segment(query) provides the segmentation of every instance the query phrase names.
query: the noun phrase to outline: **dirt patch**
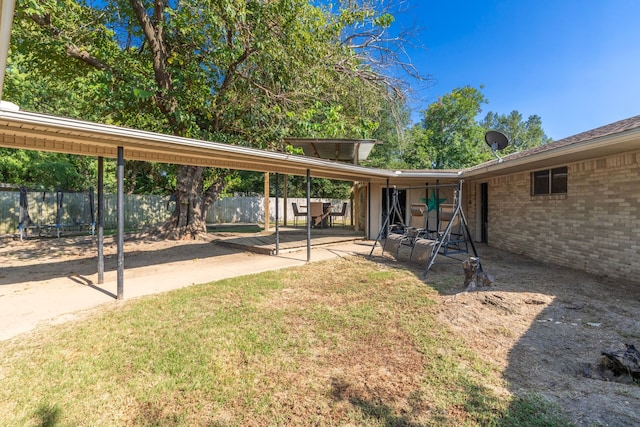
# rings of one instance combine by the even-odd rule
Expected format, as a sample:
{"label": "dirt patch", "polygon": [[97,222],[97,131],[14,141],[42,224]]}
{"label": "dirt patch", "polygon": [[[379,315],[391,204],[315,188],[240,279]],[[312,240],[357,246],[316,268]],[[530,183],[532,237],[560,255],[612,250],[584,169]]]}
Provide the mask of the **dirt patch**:
{"label": "dirt patch", "polygon": [[[65,277],[81,277],[85,280],[90,280],[95,284],[97,264],[97,238],[93,236],[77,236],[73,237],[30,239],[24,241],[8,238],[0,239],[0,285],[11,285],[11,292],[15,292],[18,287],[26,288],[37,282],[45,282],[54,278]],[[183,260],[197,258],[198,254],[208,256],[211,249],[210,238],[197,241],[173,241],[155,240],[140,236],[130,235],[125,240],[126,265],[128,277],[136,277],[136,268],[148,267]],[[104,239],[104,257],[106,280],[112,280],[111,276],[114,276],[117,262],[117,244],[114,237],[109,236]],[[0,287],[0,296],[6,294],[7,290]]]}
{"label": "dirt patch", "polygon": [[[464,276],[460,264],[435,264],[425,281],[439,291],[438,302],[434,309],[439,320],[447,324],[469,347],[502,372],[509,385],[508,392],[522,394],[530,392],[538,393],[561,405],[578,425],[600,425],[617,426],[640,425],[640,385],[608,375],[600,369],[601,351],[624,350],[626,344],[640,345],[640,284],[597,277],[574,270],[538,263],[526,257],[486,247],[478,247],[485,271],[496,277],[494,286],[478,291],[462,293]],[[22,242],[10,240],[0,241],[0,285],[0,297],[10,298],[16,287],[29,287],[31,282],[83,273],[95,271],[95,239],[87,237],[62,239],[35,239]],[[136,264],[152,267],[154,263],[169,262],[178,258],[197,258],[200,251],[210,250],[210,243],[153,241],[130,237],[125,243],[128,265]],[[369,393],[393,393],[393,387],[401,388],[410,383],[408,373],[421,361],[409,358],[398,362],[398,372],[366,372],[371,377],[396,376],[391,388],[383,390],[357,390],[336,380],[335,393],[343,398]],[[105,244],[106,264],[115,262],[115,244],[110,237]],[[358,368],[364,371],[378,367],[376,361],[359,360]],[[355,362],[346,355],[340,355],[346,359],[345,367]]]}
{"label": "dirt patch", "polygon": [[[640,284],[597,277],[579,271],[543,264],[522,256],[484,247],[479,249],[484,269],[496,278],[494,285],[486,289],[469,293],[462,293],[463,269],[455,265],[438,265],[429,272],[426,281],[439,289],[438,318],[456,331],[468,345],[489,361],[500,367],[509,383],[511,392],[518,393],[537,392],[560,404],[578,425],[598,425],[617,426],[640,425],[640,386],[627,378],[615,377],[601,368],[602,350],[625,350],[625,344],[640,344]],[[450,275],[457,270],[459,281]]]}

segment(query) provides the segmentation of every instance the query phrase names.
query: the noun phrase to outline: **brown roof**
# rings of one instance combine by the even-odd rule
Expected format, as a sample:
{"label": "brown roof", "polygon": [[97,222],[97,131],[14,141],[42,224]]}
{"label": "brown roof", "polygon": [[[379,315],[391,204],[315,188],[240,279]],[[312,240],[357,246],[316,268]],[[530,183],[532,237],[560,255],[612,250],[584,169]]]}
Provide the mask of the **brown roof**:
{"label": "brown roof", "polygon": [[608,136],[634,129],[640,128],[640,115],[625,119],[584,132],[546,144],[506,156],[504,158],[510,160],[535,154],[571,145],[596,139],[601,137]]}
{"label": "brown roof", "polygon": [[[630,131],[640,129],[640,115],[638,115],[565,138],[546,144],[526,150],[504,156],[501,164],[497,160],[493,160],[468,168],[464,170],[465,175],[475,175],[482,170],[487,170],[487,168],[497,171],[496,168],[504,170],[517,166],[522,169],[526,163],[529,163],[529,158],[536,161],[530,166],[538,166],[540,159],[547,157],[555,150],[584,144],[583,158],[589,156],[586,149],[590,149],[591,155],[595,155],[612,154],[615,150],[610,146],[603,148],[596,143],[598,139],[624,133]],[[627,145],[626,149],[638,149],[638,140],[631,145]],[[620,147],[616,149],[619,152],[624,149]],[[563,157],[562,161],[568,160]]]}

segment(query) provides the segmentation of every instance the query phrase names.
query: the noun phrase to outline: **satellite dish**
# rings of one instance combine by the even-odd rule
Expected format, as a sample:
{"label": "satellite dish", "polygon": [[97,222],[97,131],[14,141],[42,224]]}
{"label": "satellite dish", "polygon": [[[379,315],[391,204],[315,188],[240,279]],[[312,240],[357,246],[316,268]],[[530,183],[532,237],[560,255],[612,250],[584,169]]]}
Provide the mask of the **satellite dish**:
{"label": "satellite dish", "polygon": [[503,133],[496,131],[488,131],[485,135],[485,140],[488,146],[490,147],[493,154],[498,160],[500,164],[503,160],[496,152],[507,147],[509,143],[508,139]]}

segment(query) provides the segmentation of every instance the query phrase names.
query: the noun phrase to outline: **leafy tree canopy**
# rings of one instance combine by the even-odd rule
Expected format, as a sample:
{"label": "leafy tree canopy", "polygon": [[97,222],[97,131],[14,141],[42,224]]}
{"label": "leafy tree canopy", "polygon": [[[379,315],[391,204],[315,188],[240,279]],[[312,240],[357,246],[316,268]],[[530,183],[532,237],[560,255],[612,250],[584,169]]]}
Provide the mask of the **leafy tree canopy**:
{"label": "leafy tree canopy", "polygon": [[[543,131],[541,117],[532,114],[525,122],[520,113],[514,110],[509,115],[502,115],[489,111],[481,121],[477,120],[483,105],[489,103],[479,88],[464,87],[455,89],[430,105],[423,113],[422,121],[410,128],[405,125],[406,132],[394,134],[387,121],[393,116],[388,114],[386,124],[383,119],[376,133],[386,143],[382,146],[376,146],[370,157],[370,165],[395,169],[457,169],[472,166],[491,159],[492,155],[484,140],[484,134],[491,129],[505,133],[510,141],[510,145],[501,152],[502,155],[520,151],[546,143],[550,141]],[[408,115],[400,116],[406,124]]]}
{"label": "leafy tree canopy", "polygon": [[522,114],[515,110],[507,115],[500,115],[490,111],[480,123],[485,130],[493,130],[500,131],[508,137],[509,141],[509,146],[500,152],[502,154],[510,154],[551,142],[551,138],[546,135],[542,127],[542,119],[536,115],[529,116],[525,122],[522,118]]}
{"label": "leafy tree canopy", "polygon": [[411,169],[444,169],[466,167],[483,161],[486,157],[479,144],[482,138],[483,130],[476,120],[476,116],[481,112],[482,105],[488,102],[480,90],[468,86],[455,89],[430,105],[424,112],[422,122],[411,129],[411,143],[403,157]]}
{"label": "leafy tree canopy", "polygon": [[[32,105],[39,111],[190,137],[271,149],[286,150],[282,142],[284,136],[348,137],[369,138],[379,125],[379,113],[387,101],[402,96],[404,90],[385,68],[390,64],[410,70],[410,63],[399,59],[402,49],[396,49],[385,34],[394,19],[386,2],[364,0],[338,2],[336,6],[299,0],[179,0],[112,0],[94,3],[77,0],[23,0],[17,6],[12,39],[13,92],[7,86],[7,97],[23,106]],[[129,186],[145,188],[167,188],[175,192],[178,202],[176,212],[166,227],[178,237],[194,234],[204,229],[202,219],[207,208],[229,181],[232,171],[208,171],[186,166],[173,168],[130,165]],[[25,80],[41,84],[38,99],[25,100],[33,84]]]}

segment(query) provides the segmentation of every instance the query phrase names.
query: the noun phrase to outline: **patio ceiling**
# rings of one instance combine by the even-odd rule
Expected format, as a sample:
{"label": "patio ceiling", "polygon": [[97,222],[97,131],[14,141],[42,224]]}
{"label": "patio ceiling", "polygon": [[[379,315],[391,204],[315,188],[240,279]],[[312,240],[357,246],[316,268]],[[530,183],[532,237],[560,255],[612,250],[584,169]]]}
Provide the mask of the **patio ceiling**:
{"label": "patio ceiling", "polygon": [[392,171],[376,169],[302,156],[174,136],[41,114],[4,109],[0,109],[0,146],[5,147],[38,150],[110,158],[117,158],[117,147],[124,147],[124,159],[245,170],[304,176],[309,168],[311,176],[342,180],[370,182],[385,182],[387,178],[393,178],[397,174]]}
{"label": "patio ceiling", "polygon": [[301,148],[306,156],[339,161],[347,162],[358,165],[361,161],[366,160],[375,144],[381,144],[381,141],[360,139],[361,140],[347,139],[330,139],[308,138],[285,138],[285,142],[290,144],[295,147]]}

